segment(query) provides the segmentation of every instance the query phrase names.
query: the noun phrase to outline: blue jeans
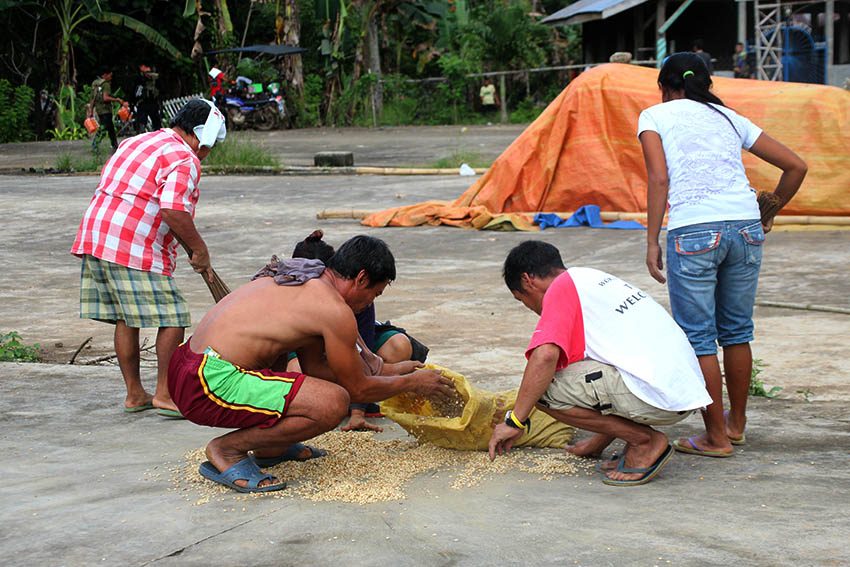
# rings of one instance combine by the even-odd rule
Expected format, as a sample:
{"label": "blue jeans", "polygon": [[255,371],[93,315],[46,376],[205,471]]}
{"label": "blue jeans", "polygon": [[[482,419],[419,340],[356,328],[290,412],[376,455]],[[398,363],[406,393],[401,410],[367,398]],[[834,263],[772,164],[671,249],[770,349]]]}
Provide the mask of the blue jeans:
{"label": "blue jeans", "polygon": [[753,327],[752,316],[765,237],[760,220],[744,220],[703,223],[678,228],[669,232],[667,238],[667,265],[668,289],[673,317],[686,334],[697,356],[717,353],[717,342],[721,347],[748,343],[753,340]]}

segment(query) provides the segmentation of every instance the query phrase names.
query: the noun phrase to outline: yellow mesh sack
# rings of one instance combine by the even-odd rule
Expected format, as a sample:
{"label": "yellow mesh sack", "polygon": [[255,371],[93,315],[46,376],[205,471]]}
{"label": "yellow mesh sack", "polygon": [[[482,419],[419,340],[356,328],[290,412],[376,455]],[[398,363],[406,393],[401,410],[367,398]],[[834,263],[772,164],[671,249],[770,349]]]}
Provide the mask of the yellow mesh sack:
{"label": "yellow mesh sack", "polygon": [[[390,419],[397,423],[420,442],[427,442],[441,447],[459,450],[486,450],[495,425],[503,421],[506,411],[514,407],[518,389],[495,393],[474,388],[464,376],[438,365],[427,364],[426,368],[433,369],[452,379],[459,396],[457,406],[443,407],[427,399],[410,393],[400,394],[381,403],[381,411]],[[571,441],[575,432],[574,428],[556,420],[548,415],[535,409],[530,415],[531,423],[530,433],[524,434],[515,445],[531,447],[562,447]],[[458,414],[452,417],[445,417],[452,414]]]}

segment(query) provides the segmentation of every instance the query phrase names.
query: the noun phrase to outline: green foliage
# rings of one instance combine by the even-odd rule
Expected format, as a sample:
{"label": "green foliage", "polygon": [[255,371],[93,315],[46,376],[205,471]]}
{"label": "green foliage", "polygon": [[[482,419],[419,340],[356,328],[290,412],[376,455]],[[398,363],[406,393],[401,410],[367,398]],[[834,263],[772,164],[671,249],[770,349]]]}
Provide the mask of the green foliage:
{"label": "green foliage", "polygon": [[9,362],[9,361],[24,362],[39,362],[41,359],[40,346],[37,344],[31,345],[27,345],[22,342],[21,337],[17,332],[12,331],[8,333],[0,335],[0,361]]}
{"label": "green foliage", "polygon": [[510,114],[509,119],[510,123],[515,124],[523,124],[532,122],[541,114],[544,109],[544,107],[537,105],[533,100],[527,99],[523,99],[519,104]]}
{"label": "green foliage", "polygon": [[276,167],[280,165],[278,159],[262,147],[247,140],[242,139],[230,134],[225,142],[215,145],[207,158],[203,162],[203,166],[232,167],[248,167],[267,166]]}
{"label": "green foliage", "polygon": [[29,87],[24,85],[13,87],[10,82],[5,79],[0,79],[0,143],[24,141],[32,139],[33,135],[29,125],[29,117],[34,97],[34,91]]}
{"label": "green foliage", "polygon": [[763,372],[764,366],[763,360],[757,359],[753,359],[753,365],[749,393],[750,396],[764,397],[769,398],[775,398],[783,388],[775,386],[767,390],[764,382],[757,377]]}
{"label": "green foliage", "polygon": [[248,57],[243,57],[237,66],[237,74],[251,78],[254,82],[267,83],[278,80],[279,71],[268,61],[262,60],[258,60]]}
{"label": "green foliage", "polygon": [[491,70],[502,70],[519,69],[539,66],[546,61],[546,49],[551,39],[551,29],[538,23],[528,15],[531,6],[523,1],[514,1],[505,6],[501,1],[491,0],[473,8],[468,25],[460,26],[456,39],[457,55],[472,65],[479,64]]}
{"label": "green foliage", "polygon": [[301,127],[313,127],[321,125],[321,106],[324,83],[321,77],[312,73],[304,78],[304,90],[303,101],[299,106],[298,101],[293,101],[296,106],[294,114],[297,121],[296,126]]}
{"label": "green foliage", "polygon": [[486,168],[490,166],[491,162],[485,159],[478,153],[466,150],[455,150],[451,155],[441,158],[433,163],[428,167],[440,169],[448,169],[459,168],[461,164],[466,164],[473,168]]}
{"label": "green foliage", "polygon": [[63,173],[86,172],[95,172],[100,171],[104,163],[104,159],[99,152],[94,152],[91,156],[81,157],[75,156],[69,152],[61,152],[57,157],[54,166],[54,170]]}
{"label": "green foliage", "polygon": [[83,127],[76,125],[70,126],[66,126],[63,128],[56,128],[46,131],[53,141],[66,141],[86,139],[88,135],[87,131]]}

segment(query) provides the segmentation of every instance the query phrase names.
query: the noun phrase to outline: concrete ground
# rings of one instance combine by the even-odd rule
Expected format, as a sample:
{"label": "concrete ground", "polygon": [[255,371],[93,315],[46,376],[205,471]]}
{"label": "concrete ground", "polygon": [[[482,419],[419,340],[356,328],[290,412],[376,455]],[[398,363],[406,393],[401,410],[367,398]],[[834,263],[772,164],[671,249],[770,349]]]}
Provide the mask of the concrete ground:
{"label": "concrete ground", "polygon": [[[280,130],[269,132],[240,131],[228,134],[240,139],[244,139],[261,146],[277,157],[283,166],[313,166],[313,156],[319,151],[353,151],[355,166],[433,167],[435,161],[460,153],[476,155],[485,162],[492,161],[525,129],[526,125],[495,125],[360,128]],[[53,168],[59,156],[66,153],[81,158],[91,157],[89,140],[62,142],[34,142],[14,144],[0,144],[0,171],[18,168]],[[108,142],[102,146],[108,149]]]}
{"label": "concrete ground", "polygon": [[[755,355],[764,361],[763,381],[783,388],[778,400],[752,399],[747,443],[734,458],[719,460],[677,455],[657,479],[642,488],[605,487],[595,475],[540,480],[520,471],[486,480],[476,487],[456,492],[428,474],[411,481],[404,501],[364,505],[225,495],[199,506],[188,492],[173,489],[171,471],[187,451],[202,447],[216,431],[146,413],[129,417],[121,411],[123,387],[116,366],[63,365],[88,336],[94,337],[79,363],[111,351],[111,327],[77,318],[79,261],[66,253],[96,182],[92,177],[0,177],[0,205],[5,214],[0,229],[0,331],[18,330],[27,342],[40,342],[56,364],[0,364],[0,552],[5,565],[328,565],[332,564],[421,565],[547,564],[552,565],[848,565],[850,455],[850,374],[846,365],[850,318],[840,314],[757,308]],[[523,367],[522,353],[536,318],[510,297],[499,277],[506,251],[525,238],[542,238],[559,246],[568,264],[602,268],[633,282],[667,305],[666,291],[645,274],[642,232],[571,229],[534,234],[475,232],[449,228],[367,229],[351,221],[315,221],[315,212],[327,208],[379,208],[459,195],[471,181],[458,177],[351,177],[216,177],[203,180],[197,222],[210,247],[214,266],[233,289],[242,283],[274,253],[285,254],[315,227],[323,227],[331,244],[363,231],[385,239],[396,253],[399,276],[378,303],[378,317],[393,319],[431,347],[431,360],[465,374],[476,385],[493,391],[517,386]],[[776,232],[767,243],[758,299],[849,307],[845,272],[850,259],[850,232]],[[212,303],[204,284],[182,261],[176,277],[198,322]],[[701,422],[695,417],[666,431],[672,436],[698,431]],[[153,384],[154,368],[144,369],[146,383]]]}

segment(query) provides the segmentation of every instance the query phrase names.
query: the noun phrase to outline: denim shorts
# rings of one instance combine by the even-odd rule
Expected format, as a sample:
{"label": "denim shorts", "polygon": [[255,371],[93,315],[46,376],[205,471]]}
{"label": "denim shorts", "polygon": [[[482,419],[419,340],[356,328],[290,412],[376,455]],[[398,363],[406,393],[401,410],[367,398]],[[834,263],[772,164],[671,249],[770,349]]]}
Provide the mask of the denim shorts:
{"label": "denim shorts", "polygon": [[697,356],[715,354],[718,347],[748,343],[753,340],[753,326],[752,316],[765,237],[760,220],[745,220],[702,223],[682,227],[669,231],[667,238],[667,265],[668,289],[673,317],[686,334]]}

